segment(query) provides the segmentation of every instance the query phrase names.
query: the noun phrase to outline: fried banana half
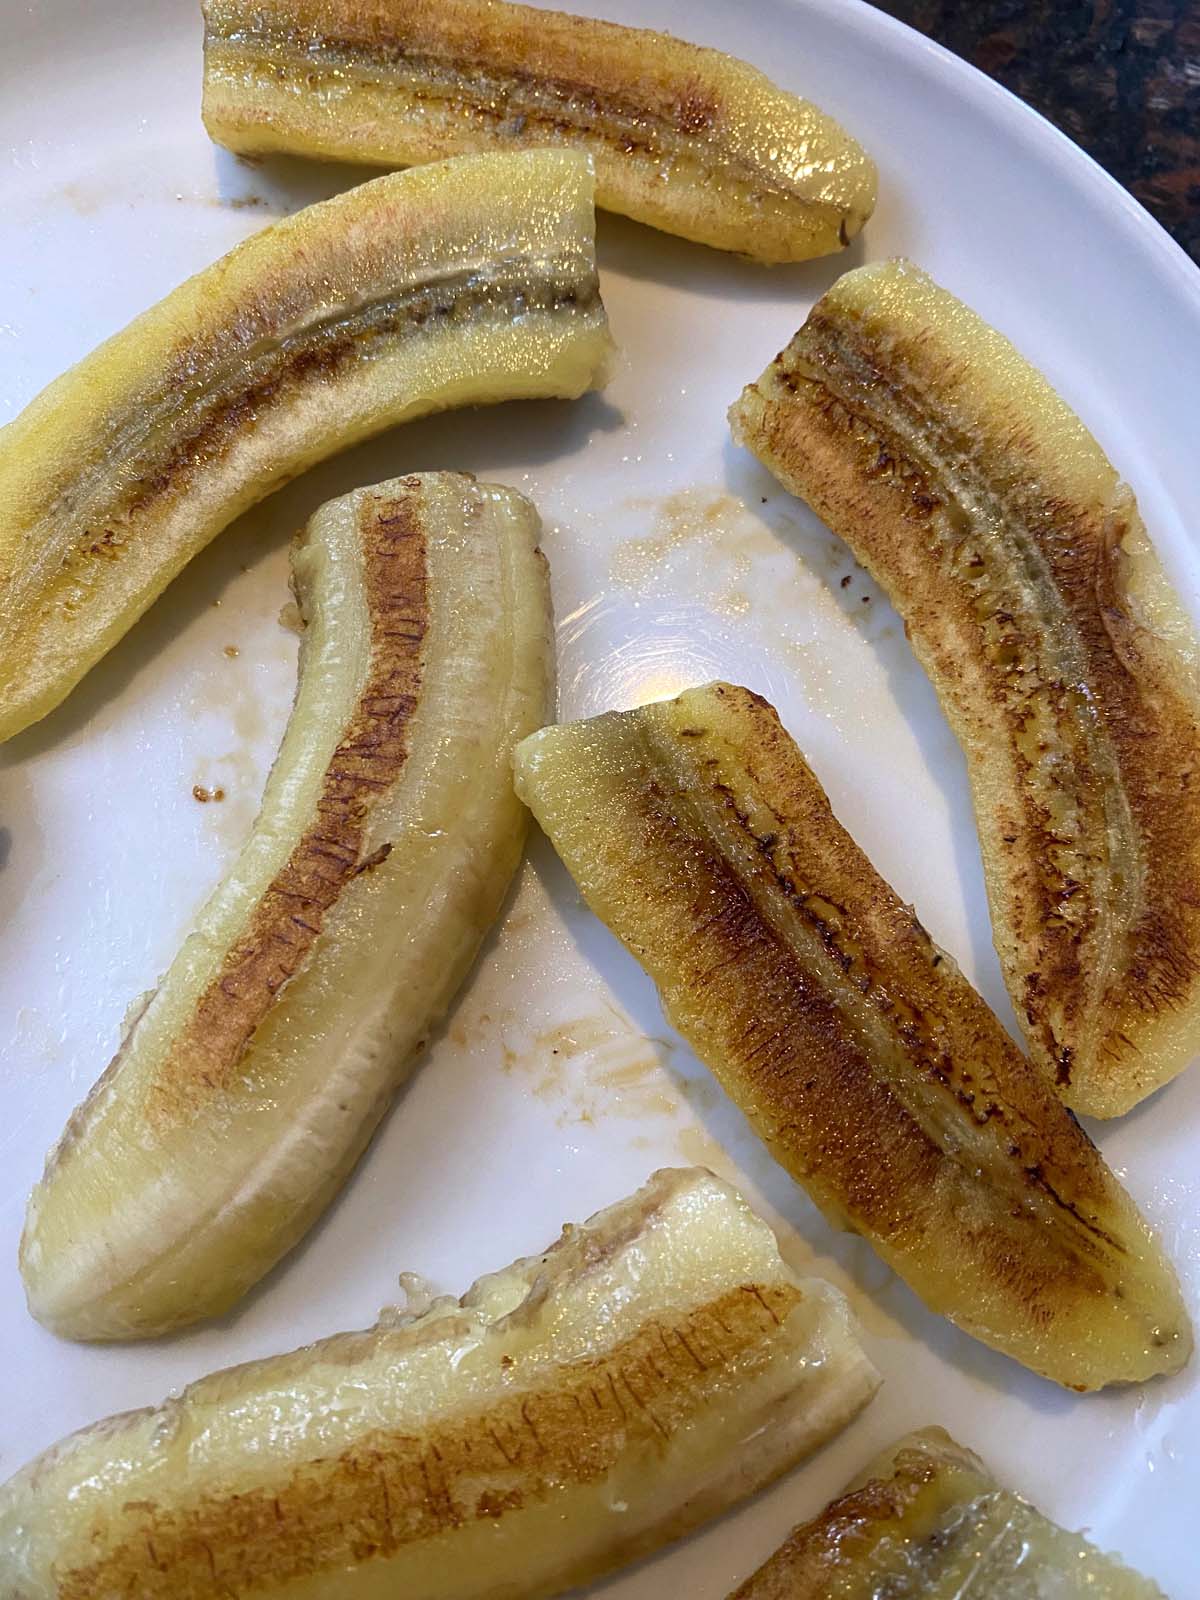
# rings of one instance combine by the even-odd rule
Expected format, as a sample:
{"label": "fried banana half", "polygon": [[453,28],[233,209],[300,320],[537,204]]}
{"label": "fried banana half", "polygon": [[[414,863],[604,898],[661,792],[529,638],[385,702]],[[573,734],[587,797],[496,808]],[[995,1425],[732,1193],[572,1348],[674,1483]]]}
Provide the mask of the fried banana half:
{"label": "fried banana half", "polygon": [[1077,417],[1007,340],[911,264],[891,261],[848,273],[820,300],[792,342],[731,409],[734,435],[827,522],[889,594],[964,750],[970,775],[997,952],[1031,1055],[1074,1110],[1098,1116],[1119,1115],[1181,1071],[1200,1048],[1200,646],[1151,548],[1131,493]]}
{"label": "fried banana half", "polygon": [[879,1378],[862,1351],[846,1300],[827,1283],[797,1279],[781,1260],[773,1234],[737,1193],[701,1169],[659,1172],[640,1192],[565,1233],[549,1251],[479,1280],[461,1300],[439,1299],[421,1315],[386,1314],[374,1328],[209,1376],[158,1408],[111,1418],[60,1442],[0,1488],[0,1593],[26,1600],[255,1600],[395,1600],[536,1600],[589,1580],[678,1536],[764,1485],[841,1429],[873,1397]]}
{"label": "fried banana half", "polygon": [[665,1012],[747,1116],[772,1153],[834,1223],[859,1231],[928,1304],[980,1339],[1057,1382],[1082,1391],[1177,1370],[1191,1351],[1191,1330],[1174,1272],[1135,1207],[1053,1089],[1017,1050],[989,1009],[839,825],[816,778],[768,703],[744,688],[715,683],[639,709],[542,730],[517,748],[517,785],[592,908],[643,964],[660,989]]}
{"label": "fried banana half", "polygon": [[528,816],[511,789],[514,745],[544,720],[552,697],[548,586],[535,509],[516,492],[446,472],[394,480],[329,503],[317,513],[293,556],[294,585],[306,621],[296,702],[252,834],[90,1096],[73,1115],[30,1200],[20,1256],[32,1313],[63,1336],[109,1340],[152,1336],[226,1310],[295,1244],[340,1188],[467,971],[502,902],[523,850]]}
{"label": "fried banana half", "polygon": [[378,179],[273,224],[191,279],[49,386],[0,435],[0,739],[8,738],[52,710],[140,616],[188,561],[241,512],[318,460],[401,421],[452,406],[547,396],[574,398],[602,381],[611,344],[595,271],[592,173],[578,152],[548,151],[470,157]]}
{"label": "fried banana half", "polygon": [[385,165],[412,165],[464,152],[564,145],[585,150],[595,162],[598,204],[670,233],[769,262],[801,260],[839,250],[857,234],[875,206],[876,168],[857,142],[816,106],[782,90],[742,61],[651,31],[493,0],[205,0],[203,118],[213,140],[241,154],[288,153]]}
{"label": "fried banana half", "polygon": [[997,1484],[976,1455],[958,1445],[940,1428],[930,1427],[911,1434],[889,1449],[815,1519],[796,1528],[779,1550],[731,1596],[729,1600],[968,1600],[1131,1600],[1167,1600],[1158,1586],[1101,1552],[1087,1540],[1056,1525],[1021,1498]]}

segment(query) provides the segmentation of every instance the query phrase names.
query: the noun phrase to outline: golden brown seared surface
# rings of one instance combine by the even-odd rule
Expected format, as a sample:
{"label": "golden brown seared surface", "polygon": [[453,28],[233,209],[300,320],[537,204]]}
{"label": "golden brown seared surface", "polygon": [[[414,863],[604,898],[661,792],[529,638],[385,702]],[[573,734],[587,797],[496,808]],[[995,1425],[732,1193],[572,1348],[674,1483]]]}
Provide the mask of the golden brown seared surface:
{"label": "golden brown seared surface", "polygon": [[[304,318],[305,307],[282,301],[276,317],[285,324],[289,313],[302,323],[271,344],[254,328],[235,324],[214,329],[211,339],[185,341],[165,373],[160,396],[150,405],[141,394],[129,396],[104,419],[106,454],[121,456],[125,468],[117,496],[95,494],[87,478],[66,484],[48,512],[75,518],[84,511],[78,542],[66,565],[79,573],[79,591],[63,605],[68,616],[86,606],[92,586],[104,580],[103,565],[134,554],[133,541],[140,519],[158,502],[183,502],[197,476],[219,464],[239,438],[254,432],[264,412],[298,396],[307,387],[329,385],[378,358],[380,350],[424,333],[464,326],[472,320],[498,322],[535,309],[546,313],[594,311],[600,301],[595,276],[585,265],[569,259],[544,261],[517,257],[461,272],[437,274],[436,281],[374,293],[353,307],[320,319]],[[32,584],[34,569],[14,567],[6,576],[18,588]],[[280,282],[280,295],[294,286]]]}
{"label": "golden brown seared surface", "polygon": [[580,152],[546,149],[474,155],[381,177],[271,224],[183,284],[45,389],[0,435],[0,738],[7,738],[52,710],[196,552],[241,512],[312,463],[388,426],[446,406],[549,395],[576,396],[600,379],[610,345],[597,287],[593,242],[593,173]]}
{"label": "golden brown seared surface", "polygon": [[407,1543],[433,1538],[475,1518],[496,1520],[555,1493],[567,1483],[588,1483],[607,1476],[624,1453],[658,1453],[735,1372],[748,1381],[770,1356],[770,1339],[801,1295],[788,1285],[745,1286],[673,1323],[652,1323],[604,1356],[555,1370],[552,1386],[511,1395],[482,1414],[454,1416],[423,1434],[368,1434],[342,1455],[305,1463],[283,1482],[249,1493],[208,1495],[163,1509],[149,1500],[141,1510],[145,1526],[95,1563],[61,1575],[60,1600],[91,1600],[98,1594],[135,1594],[142,1600],[226,1600],[227,1595],[265,1594],[301,1576],[393,1554]]}
{"label": "golden brown seared surface", "polygon": [[662,991],[665,1007],[780,1161],[833,1219],[860,1231],[927,1302],[982,1339],[1059,1382],[1084,1389],[1176,1369],[1190,1350],[1190,1330],[1173,1273],[1133,1206],[1076,1122],[1012,1043],[984,1003],[839,826],[815,777],[765,701],[745,689],[717,684],[662,703],[538,733],[518,750],[518,786],[594,908],[644,963]]}
{"label": "golden brown seared surface", "polygon": [[[816,1517],[794,1529],[777,1551],[730,1596],[730,1600],[826,1600],[831,1591],[848,1600],[871,1600],[870,1574],[864,1570],[861,1588],[854,1585],[855,1568],[867,1566],[882,1540],[922,1540],[932,1533],[954,1495],[939,1483],[939,1463],[923,1451],[903,1448],[903,1443],[895,1452],[888,1472],[872,1472],[865,1483],[836,1497]],[[965,1455],[958,1475],[964,1499],[991,1486],[983,1472],[973,1473]]]}
{"label": "golden brown seared surface", "polygon": [[[599,298],[595,277],[579,262],[513,257],[501,263],[439,275],[433,282],[377,294],[345,312],[303,325],[272,350],[232,353],[230,370],[217,369],[211,392],[199,397],[183,386],[197,359],[191,350],[181,353],[178,373],[168,372],[162,418],[156,419],[164,430],[172,426],[190,401],[194,411],[193,431],[170,441],[164,454],[146,459],[126,509],[131,513],[142,509],[160,495],[184,491],[192,475],[209,459],[219,457],[239,431],[253,427],[260,410],[314,380],[327,381],[373,357],[372,341],[397,340],[466,323],[473,318],[496,321],[530,311],[593,310]],[[108,530],[110,553],[115,534]]]}
{"label": "golden brown seared surface", "polygon": [[253,1033],[269,1011],[280,988],[302,967],[329,911],[355,876],[387,858],[389,843],[365,856],[364,841],[370,810],[399,777],[408,753],[408,724],[420,696],[423,671],[423,645],[428,624],[426,544],[420,479],[404,480],[409,493],[395,498],[363,498],[357,513],[370,632],[368,673],[356,706],[325,773],[310,826],[253,911],[243,936],[226,954],[219,973],[198,1000],[193,1018],[172,1049],[169,1070],[154,1078],[148,1112],[171,1121],[196,1098],[221,1086],[235,1069]]}
{"label": "golden brown seared surface", "polygon": [[[267,5],[211,0],[205,7],[209,49],[225,44],[251,54],[279,50],[306,57],[312,85],[336,64],[440,74],[443,94],[470,93],[473,113],[501,122],[520,113],[550,129],[593,128],[616,116],[630,124],[629,153],[639,147],[659,154],[664,134],[703,135],[725,115],[717,81],[706,81],[705,68],[729,59],[660,33],[501,0],[322,0],[287,0]],[[486,106],[484,95],[502,84],[503,98]],[[435,83],[424,84],[421,98],[436,99]],[[658,48],[658,74],[646,61]],[[629,53],[641,51],[640,65]]]}
{"label": "golden brown seared surface", "polygon": [[293,582],[306,618],[296,699],[255,827],[112,1063],[70,1122],[31,1198],[21,1257],[32,1309],[57,1330],[78,1337],[126,1338],[158,1332],[225,1309],[297,1239],[343,1180],[471,963],[520,860],[527,819],[511,788],[511,750],[545,718],[549,673],[548,590],[534,507],[512,492],[453,473],[428,473],[361,490],[321,508],[293,550]]}
{"label": "golden brown seared surface", "polygon": [[888,590],[968,756],[997,948],[1032,1054],[1074,1109],[1105,1116],[1121,1112],[1185,1067],[1200,1043],[1200,710],[1190,628],[1169,639],[1138,581],[1162,582],[1132,497],[1079,421],[1009,344],[914,268],[893,262],[847,275],[817,306],[793,341],[733,408],[734,431],[792,491],[804,497]]}
{"label": "golden brown seared surface", "polygon": [[139,1508],[144,1526],[93,1564],[62,1574],[59,1600],[93,1600],[97,1594],[136,1595],[142,1600],[221,1600],[269,1592],[296,1578],[393,1555],[405,1544],[433,1538],[475,1519],[497,1520],[553,1495],[567,1485],[603,1479],[623,1456],[659,1454],[734,1374],[748,1383],[771,1356],[771,1338],[801,1297],[798,1288],[779,1284],[739,1288],[673,1322],[650,1322],[634,1336],[600,1356],[552,1370],[552,1385],[514,1393],[480,1414],[455,1414],[422,1433],[372,1432],[343,1454],[306,1463],[286,1480],[259,1491],[195,1497],[163,1509],[150,1500]]}
{"label": "golden brown seared surface", "polygon": [[775,1553],[735,1591],[730,1600],[916,1600],[934,1594],[978,1600],[1029,1600],[1052,1595],[1058,1600],[1164,1600],[1158,1588],[1099,1552],[1085,1540],[1058,1528],[1017,1496],[999,1487],[975,1455],[956,1444],[941,1428],[925,1428],[901,1440],[869,1467],[866,1474],[813,1519],[797,1527]]}
{"label": "golden brown seared surface", "polygon": [[770,260],[799,259],[842,247],[859,231],[875,204],[875,169],[861,148],[815,106],[780,90],[747,64],[661,33],[495,0],[242,0],[206,0],[204,120],[214,140],[246,152],[275,149],[393,164],[416,163],[470,150],[575,144],[596,160],[599,203],[690,238]]}
{"label": "golden brown seared surface", "polygon": [[55,1444],[0,1487],[0,1594],[38,1600],[390,1600],[401,1594],[441,1600],[547,1600],[654,1550],[754,1492],[840,1430],[870,1399],[878,1384],[844,1300],[829,1284],[796,1278],[782,1260],[772,1231],[728,1185],[698,1169],[656,1172],[640,1191],[564,1232],[546,1251],[479,1279],[459,1301],[440,1297],[422,1311],[384,1312],[376,1326],[204,1377],[158,1407],[110,1418]]}

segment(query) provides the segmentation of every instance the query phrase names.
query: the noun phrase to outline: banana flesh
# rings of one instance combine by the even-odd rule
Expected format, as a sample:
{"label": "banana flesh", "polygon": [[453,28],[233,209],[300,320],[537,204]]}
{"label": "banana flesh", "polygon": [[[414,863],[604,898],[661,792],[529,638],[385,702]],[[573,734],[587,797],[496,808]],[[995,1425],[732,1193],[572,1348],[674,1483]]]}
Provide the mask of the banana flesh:
{"label": "banana flesh", "polygon": [[988,1008],[840,827],[819,784],[769,705],[748,690],[715,683],[666,702],[540,731],[518,747],[517,786],[593,909],[641,961],[659,988],[666,1013],[746,1114],[770,1150],[834,1223],[858,1230],[929,1305],[975,1336],[1061,1384],[1082,1390],[1174,1371],[1188,1358],[1192,1336],[1175,1275],[1139,1214],[1075,1120],[1011,1042]]}
{"label": "banana flesh", "polygon": [[134,1594],[141,1600],[380,1600],[404,1594],[428,1600],[533,1600],[585,1582],[682,1534],[763,1485],[843,1427],[870,1399],[878,1384],[842,1296],[828,1284],[795,1278],[780,1258],[774,1237],[736,1192],[701,1170],[659,1172],[642,1191],[565,1233],[549,1251],[480,1280],[460,1301],[441,1299],[421,1316],[386,1315],[374,1328],[209,1376],[159,1408],[126,1414],[84,1430],[47,1452],[0,1490],[0,1591],[30,1600],[95,1600]]}
{"label": "banana flesh", "polygon": [[940,1428],[925,1428],[899,1441],[815,1519],[796,1528],[780,1548],[729,1600],[988,1600],[1167,1600],[1160,1589],[1076,1535],[1057,1526],[1025,1501],[996,1484],[975,1454],[960,1447]]}
{"label": "banana flesh", "polygon": [[446,472],[398,479],[329,503],[316,514],[293,558],[294,583],[306,620],[298,695],[252,836],[88,1100],[75,1112],[30,1201],[20,1259],[31,1310],[41,1322],[69,1338],[112,1340],[152,1335],[225,1311],[301,1237],[343,1183],[436,1020],[448,1006],[500,906],[522,851],[528,817],[512,792],[510,758],[516,742],[544,721],[550,701],[549,601],[536,512],[517,493]]}
{"label": "banana flesh", "polygon": [[1200,1049],[1200,645],[1162,573],[1131,496],[1091,435],[1046,382],[1004,338],[911,264],[890,261],[848,273],[823,297],[792,342],[731,410],[734,432],[791,491],[805,498],[889,593],[963,747],[970,773],[997,950],[1031,1055],[1077,1112],[1119,1115],[1179,1072]]}
{"label": "banana flesh", "polygon": [[0,738],[8,738],[53,709],[200,549],[239,513],[313,462],[402,420],[446,407],[524,397],[577,396],[600,380],[610,344],[595,271],[591,174],[585,157],[573,151],[478,156],[379,179],[272,225],[193,278],[51,385],[0,436]]}
{"label": "banana flesh", "polygon": [[800,260],[838,250],[857,234],[875,205],[876,168],[859,145],[816,106],[784,92],[744,62],[658,33],[495,0],[205,0],[203,117],[212,139],[241,154],[288,153],[384,165],[412,165],[468,151],[566,144],[588,152],[596,164],[598,205],[686,238],[767,261]]}

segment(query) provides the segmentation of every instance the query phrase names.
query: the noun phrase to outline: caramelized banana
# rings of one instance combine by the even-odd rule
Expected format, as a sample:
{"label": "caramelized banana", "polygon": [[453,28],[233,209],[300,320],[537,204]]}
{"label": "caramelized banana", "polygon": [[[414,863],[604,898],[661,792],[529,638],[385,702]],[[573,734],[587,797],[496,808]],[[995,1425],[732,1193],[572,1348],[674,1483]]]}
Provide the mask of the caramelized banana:
{"label": "caramelized banana", "polygon": [[960,1447],[941,1428],[927,1428],[907,1436],[876,1460],[866,1472],[815,1519],[796,1528],[779,1549],[729,1600],[912,1600],[1089,1600],[1167,1600],[1158,1587],[1102,1553],[1081,1536],[1064,1531],[1016,1495],[998,1486],[975,1454]]}
{"label": "caramelized banana", "polygon": [[1182,1070],[1200,1048],[1200,648],[1149,546],[1134,500],[1091,435],[1046,382],[1004,338],[913,266],[895,261],[849,272],[820,300],[796,338],[731,410],[734,432],[792,491],[804,497],[888,591],[965,751],[971,779],[997,950],[1032,1056],[1075,1110],[1099,1116],[1119,1115]]}
{"label": "caramelized banana", "polygon": [[0,1593],[23,1600],[245,1600],[276,1595],[302,1600],[491,1600],[550,1596],[645,1554],[755,1491],[841,1429],[870,1399],[878,1384],[842,1296],[827,1283],[797,1279],[781,1260],[773,1234],[736,1193],[704,1171],[659,1172],[642,1191],[565,1233],[549,1251],[482,1279],[459,1301],[440,1299],[420,1316],[385,1315],[374,1328],[214,1374],[158,1408],[111,1418],[64,1440],[0,1488]]}
{"label": "caramelized banana", "polygon": [[413,165],[466,151],[567,144],[589,152],[596,164],[598,204],[683,237],[768,261],[796,261],[838,250],[857,234],[875,205],[876,172],[868,156],[834,121],[811,104],[783,91],[742,61],[658,33],[495,0],[205,0],[203,117],[212,139],[242,154],[278,151],[381,165]]}
{"label": "caramelized banana", "polygon": [[535,510],[517,493],[449,473],[388,482],[329,503],[317,513],[292,561],[296,591],[307,620],[296,703],[252,835],[88,1100],[75,1112],[31,1199],[20,1257],[31,1309],[39,1320],[70,1338],[118,1339],[151,1335],[224,1311],[296,1243],[340,1188],[437,1019],[451,1001],[502,901],[523,849],[527,817],[511,790],[511,751],[546,716],[550,676],[549,603]]}
{"label": "caramelized banana", "polygon": [[239,513],[313,462],[400,421],[450,406],[536,396],[577,396],[599,381],[610,346],[594,261],[592,179],[586,158],[574,152],[539,151],[507,156],[478,156],[376,180],[268,227],[185,284],[47,388],[0,436],[0,738],[10,737],[54,708],[204,545]]}
{"label": "caramelized banana", "polygon": [[716,684],[628,712],[541,730],[517,748],[517,785],[591,906],[646,967],[661,991],[665,1012],[745,1113],[772,1153],[834,1222],[858,1230],[927,1303],[985,1342],[1060,1383],[1083,1390],[1175,1371],[1191,1352],[1191,1331],[1175,1275],[1133,1204],[1069,1112],[1014,1046],[989,1009],[839,826],[820,786],[768,703],[745,689]]}

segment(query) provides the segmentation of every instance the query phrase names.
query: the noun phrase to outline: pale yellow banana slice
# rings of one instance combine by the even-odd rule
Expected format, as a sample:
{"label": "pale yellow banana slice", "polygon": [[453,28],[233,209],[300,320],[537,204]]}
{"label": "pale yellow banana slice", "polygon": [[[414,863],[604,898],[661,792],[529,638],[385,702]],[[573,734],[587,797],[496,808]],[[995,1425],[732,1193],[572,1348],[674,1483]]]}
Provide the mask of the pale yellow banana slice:
{"label": "pale yellow banana slice", "polygon": [[32,1313],[60,1334],[89,1340],[148,1336],[225,1310],[297,1241],[343,1183],[436,1019],[454,995],[499,907],[522,851],[527,815],[511,791],[511,755],[516,742],[545,719],[549,696],[548,594],[535,510],[521,496],[450,473],[398,479],[330,503],[317,513],[294,557],[294,584],[307,621],[297,698],[252,836],[102,1078],[70,1123],[31,1199],[20,1259]]}
{"label": "pale yellow banana slice", "polygon": [[909,262],[885,262],[847,274],[820,300],[792,342],[731,409],[734,431],[791,491],[804,497],[888,591],[966,754],[984,862],[996,949],[1031,1054],[1075,1110],[1105,1117],[1121,1113],[1182,1070],[1200,1049],[1200,646],[1164,576],[1132,498],[1100,447],[1045,379],[998,333]]}
{"label": "pale yellow banana slice", "polygon": [[597,166],[597,204],[683,237],[771,262],[800,260],[838,250],[857,234],[875,206],[876,170],[868,155],[838,124],[812,104],[777,88],[763,74],[737,59],[660,33],[496,0],[205,0],[203,117],[212,139],[247,155],[278,151],[384,165],[416,164],[466,151],[564,145],[588,151]]}
{"label": "pale yellow banana slice", "polygon": [[778,1159],[834,1223],[859,1231],[928,1304],[980,1339],[1062,1384],[1083,1390],[1175,1371],[1191,1352],[1191,1329],[1175,1274],[1132,1202],[1053,1090],[1019,1052],[988,1008],[836,821],[820,785],[766,701],[744,689],[717,683],[641,709],[542,730],[518,747],[517,785],[594,910],[632,950],[658,984],[668,1018],[687,1037]]}
{"label": "pale yellow banana slice", "polygon": [[186,283],[46,389],[0,436],[0,738],[7,738],[50,711],[130,626],[193,555],[240,512],[315,461],[394,423],[445,407],[523,397],[578,395],[600,380],[610,343],[594,270],[592,175],[585,157],[575,152],[538,151],[506,156],[476,156],[374,181],[273,225]]}
{"label": "pale yellow banana slice", "polygon": [[940,1428],[925,1428],[902,1439],[875,1462],[815,1519],[796,1528],[779,1550],[731,1596],[729,1600],[1166,1600],[1161,1590],[1079,1536],[1057,1526],[1022,1499],[996,1484],[975,1454],[959,1446]]}
{"label": "pale yellow banana slice", "polygon": [[26,1600],[252,1600],[516,1600],[536,1600],[590,1579],[683,1533],[760,1487],[842,1428],[869,1400],[878,1384],[842,1296],[825,1282],[797,1279],[781,1260],[773,1235],[735,1191],[700,1169],[658,1173],[642,1191],[565,1233],[547,1253],[480,1280],[460,1301],[440,1300],[419,1317],[386,1316],[373,1328],[210,1376],[159,1408],[112,1418],[63,1441],[0,1489],[0,1593]]}

